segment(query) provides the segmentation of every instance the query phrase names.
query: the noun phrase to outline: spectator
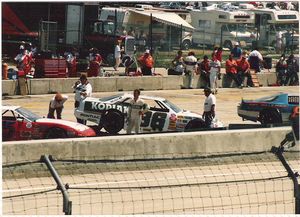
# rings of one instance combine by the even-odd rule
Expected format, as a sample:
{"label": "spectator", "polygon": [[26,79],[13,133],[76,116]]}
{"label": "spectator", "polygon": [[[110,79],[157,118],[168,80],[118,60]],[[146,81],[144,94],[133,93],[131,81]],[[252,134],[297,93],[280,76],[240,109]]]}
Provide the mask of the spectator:
{"label": "spectator", "polygon": [[243,86],[244,80],[246,76],[247,78],[247,86],[252,88],[253,84],[250,72],[250,65],[247,59],[248,56],[246,52],[243,52],[241,59],[237,60],[237,75],[239,78],[241,82],[241,86]]}
{"label": "spectator", "polygon": [[233,54],[233,59],[234,59],[236,60],[241,58],[242,50],[239,46],[239,44],[240,43],[236,42],[233,49],[231,51],[232,56]]}
{"label": "spectator", "polygon": [[296,58],[295,58],[293,54],[291,54],[288,59],[287,62],[287,67],[288,81],[287,79],[286,83],[287,85],[289,80],[289,85],[298,85],[299,83],[298,73],[299,71],[299,63]]}
{"label": "spectator", "polygon": [[189,52],[187,57],[186,57],[184,61],[185,65],[185,76],[187,76],[188,80],[188,87],[186,88],[192,89],[192,83],[194,75],[197,71],[197,58],[195,57],[195,53],[191,51],[192,52]]}
{"label": "spectator", "polygon": [[77,77],[77,64],[75,52],[75,48],[72,48],[72,50],[70,52],[66,53],[66,59],[68,71],[68,76],[71,77]]}
{"label": "spectator", "polygon": [[215,46],[213,51],[211,55],[211,58],[213,58],[216,54],[218,50],[218,48],[219,47]]}
{"label": "spectator", "polygon": [[135,31],[132,26],[131,28],[130,26],[130,30],[128,31],[128,35],[131,36],[135,37],[136,36]]}
{"label": "spectator", "polygon": [[223,51],[222,47],[219,47],[216,53],[216,57],[219,62],[222,63],[222,51]]}
{"label": "spectator", "polygon": [[[75,109],[79,107],[81,101],[87,97],[91,97],[92,93],[92,87],[88,80],[86,75],[84,74],[83,73],[80,77],[80,80],[75,83],[73,87],[75,94],[75,103],[74,105]],[[81,119],[77,118],[77,122],[82,124],[86,124],[86,121]]]}
{"label": "spectator", "polygon": [[277,84],[281,86],[285,86],[287,81],[287,64],[285,56],[285,54],[282,54],[280,59],[279,60],[276,65],[277,80]]}
{"label": "spectator", "polygon": [[17,64],[17,68],[18,70],[23,72],[24,74],[25,75],[30,74],[31,67],[31,63],[30,58],[28,54],[23,45],[21,45],[19,50],[19,54],[13,59],[15,60]]}
{"label": "spectator", "polygon": [[233,55],[231,54],[230,53],[229,58],[226,62],[226,73],[230,78],[234,80],[237,86],[242,88],[241,83],[241,81],[237,75],[237,64],[235,60],[233,59]]}
{"label": "spectator", "polygon": [[204,90],[204,94],[206,97],[206,98],[204,102],[204,109],[203,114],[202,116],[205,122],[206,127],[210,128],[212,122],[216,114],[215,115],[216,105],[216,98],[212,93],[211,89],[209,88],[205,88]]}
{"label": "spectator", "polygon": [[282,53],[283,49],[283,33],[284,32],[280,31],[280,27],[279,26],[279,31],[276,32],[276,53],[279,54],[277,53]]}
{"label": "spectator", "polygon": [[172,64],[173,69],[170,69],[170,71],[174,71],[175,73],[170,72],[170,73],[167,74],[171,74],[182,75],[184,72],[184,62],[183,53],[180,49],[177,53],[176,57],[173,59]]}
{"label": "spectator", "polygon": [[207,87],[211,86],[210,85],[210,62],[208,58],[209,57],[205,55],[203,58],[203,59],[198,65],[198,69],[200,76],[205,82]]}
{"label": "spectator", "polygon": [[263,58],[261,54],[258,50],[258,48],[251,50],[253,51],[251,53],[250,51],[249,57],[250,69],[254,69],[256,73],[258,73],[262,70],[260,70],[260,65],[263,61]]}
{"label": "spectator", "polygon": [[121,41],[120,40],[116,40],[115,45],[114,55],[115,59],[115,63],[114,67],[115,71],[118,71],[118,68],[120,64],[121,58],[121,50],[120,45]]}
{"label": "spectator", "polygon": [[143,75],[152,75],[152,70],[154,63],[154,61],[150,53],[150,50],[148,49],[146,49],[145,53],[141,56],[139,57],[138,61],[140,65],[141,69]]}
{"label": "spectator", "polygon": [[89,68],[87,74],[88,72],[88,77],[96,77],[98,76],[100,72],[100,68],[102,63],[102,58],[100,54],[99,53],[97,48],[92,48],[90,49],[89,58]]}
{"label": "spectator", "polygon": [[142,99],[139,99],[140,94],[140,90],[136,89],[133,91],[134,98],[129,101],[130,107],[129,105],[129,110],[128,114],[129,114],[128,120],[127,134],[131,134],[133,128],[135,129],[135,133],[138,134],[140,131],[140,126],[142,117],[145,112],[147,112],[148,108],[147,103],[146,105]]}
{"label": "spectator", "polygon": [[68,97],[67,95],[63,95],[59,93],[56,93],[56,94],[51,100],[49,104],[49,111],[47,117],[48,118],[55,119],[54,113],[56,110],[56,113],[57,119],[61,119],[61,117],[62,111],[64,107],[63,104],[67,101]]}
{"label": "spectator", "polygon": [[220,73],[221,64],[219,60],[217,59],[216,55],[212,57],[212,61],[210,63],[210,88],[213,94],[217,94],[217,77]]}

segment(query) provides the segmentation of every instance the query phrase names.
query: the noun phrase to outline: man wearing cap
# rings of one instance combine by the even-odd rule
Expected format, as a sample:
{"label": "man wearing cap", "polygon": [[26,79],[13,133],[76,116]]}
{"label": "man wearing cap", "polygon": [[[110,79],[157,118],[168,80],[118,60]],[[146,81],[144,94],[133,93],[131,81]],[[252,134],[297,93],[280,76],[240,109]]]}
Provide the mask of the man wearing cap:
{"label": "man wearing cap", "polygon": [[205,88],[204,90],[204,94],[206,97],[204,104],[204,111],[202,116],[205,122],[206,126],[206,127],[210,127],[211,124],[213,119],[214,119],[215,115],[216,102],[216,98],[212,93],[211,89],[209,88]]}
{"label": "man wearing cap", "polygon": [[145,53],[141,56],[139,57],[138,62],[140,64],[141,70],[143,75],[152,75],[152,68],[154,64],[154,61],[150,53],[150,50],[148,49],[146,49]]}
{"label": "man wearing cap", "polygon": [[67,95],[63,95],[58,92],[51,100],[49,104],[49,111],[47,117],[48,118],[56,119],[55,118],[54,114],[55,110],[56,112],[57,119],[61,119],[61,117],[62,111],[64,107],[63,104],[67,101],[68,97]]}
{"label": "man wearing cap", "polygon": [[247,86],[253,86],[252,79],[250,73],[250,65],[247,59],[248,56],[246,52],[243,52],[242,57],[240,59],[236,61],[237,63],[237,77],[238,75],[241,82],[241,86],[243,86],[243,83],[246,76],[247,78]]}
{"label": "man wearing cap", "polygon": [[239,43],[238,42],[235,42],[234,46],[235,45],[233,49],[231,50],[231,54],[232,54],[234,59],[237,60],[235,59],[240,59],[241,58],[242,50],[239,46]]}

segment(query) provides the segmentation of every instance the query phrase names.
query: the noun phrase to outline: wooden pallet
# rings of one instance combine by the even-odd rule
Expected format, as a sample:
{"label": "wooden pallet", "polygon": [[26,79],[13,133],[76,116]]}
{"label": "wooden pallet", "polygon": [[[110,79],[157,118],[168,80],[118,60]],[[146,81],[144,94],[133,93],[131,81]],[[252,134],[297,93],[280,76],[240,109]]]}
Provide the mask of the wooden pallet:
{"label": "wooden pallet", "polygon": [[254,87],[259,87],[260,86],[259,81],[257,76],[256,71],[251,69],[250,72],[251,77],[253,84]]}

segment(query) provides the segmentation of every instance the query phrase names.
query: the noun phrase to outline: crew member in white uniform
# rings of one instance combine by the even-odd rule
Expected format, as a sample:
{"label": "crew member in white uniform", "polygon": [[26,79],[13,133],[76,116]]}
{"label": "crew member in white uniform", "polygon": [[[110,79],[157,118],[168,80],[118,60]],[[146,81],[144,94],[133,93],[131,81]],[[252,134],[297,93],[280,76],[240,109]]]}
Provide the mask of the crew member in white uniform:
{"label": "crew member in white uniform", "polygon": [[216,98],[212,93],[211,89],[209,88],[205,88],[204,90],[204,94],[206,97],[204,104],[204,110],[203,115],[202,115],[205,122],[206,126],[210,128],[212,121],[213,120],[215,116],[216,102]]}
{"label": "crew member in white uniform", "polygon": [[197,58],[195,57],[195,53],[191,51],[192,52],[189,52],[187,57],[184,59],[185,67],[185,75],[187,76],[188,82],[188,87],[186,88],[192,89],[192,82],[194,77],[194,73],[196,73],[197,69]]}
{"label": "crew member in white uniform", "polygon": [[134,98],[129,101],[130,105],[129,111],[128,114],[128,120],[127,134],[131,134],[133,127],[134,129],[136,134],[138,134],[140,131],[140,126],[143,114],[148,111],[148,106],[144,102],[142,99],[139,99],[140,91],[141,90],[135,89],[133,93],[134,97]]}
{"label": "crew member in white uniform", "polygon": [[[75,83],[73,87],[74,88],[75,96],[75,103],[74,105],[75,109],[80,106],[80,101],[86,98],[87,97],[91,97],[92,93],[92,87],[88,80],[87,81],[87,76],[84,74],[83,73],[80,77],[80,80]],[[77,122],[82,124],[86,124],[86,121],[82,119],[77,118]]]}

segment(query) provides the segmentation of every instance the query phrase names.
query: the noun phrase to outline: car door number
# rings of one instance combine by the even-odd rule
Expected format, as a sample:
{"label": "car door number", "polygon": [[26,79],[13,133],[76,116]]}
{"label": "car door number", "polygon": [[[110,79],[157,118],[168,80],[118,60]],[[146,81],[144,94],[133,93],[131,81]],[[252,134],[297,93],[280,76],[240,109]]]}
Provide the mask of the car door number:
{"label": "car door number", "polygon": [[166,113],[158,112],[146,112],[144,115],[142,120],[141,127],[149,127],[149,126],[154,130],[159,129],[157,130],[162,131],[165,124],[166,119],[167,115]]}

